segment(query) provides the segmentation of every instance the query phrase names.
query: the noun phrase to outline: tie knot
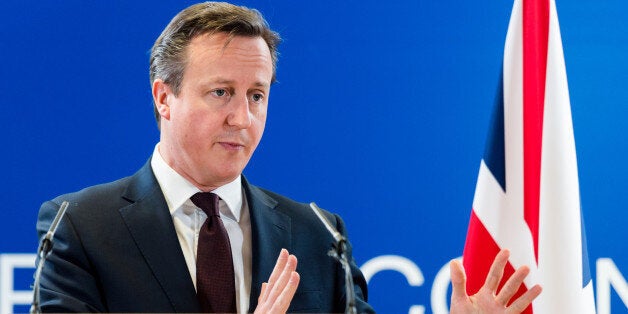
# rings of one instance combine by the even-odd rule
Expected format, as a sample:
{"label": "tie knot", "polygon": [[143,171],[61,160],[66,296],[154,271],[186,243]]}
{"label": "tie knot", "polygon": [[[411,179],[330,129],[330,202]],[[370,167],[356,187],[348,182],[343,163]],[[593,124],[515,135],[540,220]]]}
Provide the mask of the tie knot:
{"label": "tie knot", "polygon": [[200,208],[209,216],[219,216],[219,198],[216,194],[209,192],[200,192],[193,195],[190,199],[194,204]]}

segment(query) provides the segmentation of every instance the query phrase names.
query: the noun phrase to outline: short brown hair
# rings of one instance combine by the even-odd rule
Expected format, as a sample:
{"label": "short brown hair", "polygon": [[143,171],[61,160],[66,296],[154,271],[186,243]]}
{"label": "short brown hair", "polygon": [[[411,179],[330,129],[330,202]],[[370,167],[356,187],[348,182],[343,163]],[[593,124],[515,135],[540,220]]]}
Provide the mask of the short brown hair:
{"label": "short brown hair", "polygon": [[[278,33],[272,31],[260,12],[256,10],[223,2],[205,2],[190,6],[177,14],[165,28],[152,47],[150,58],[150,78],[151,86],[156,79],[161,79],[171,87],[175,96],[179,94],[187,60],[185,54],[187,47],[194,38],[201,35],[219,33],[227,33],[231,37],[237,36],[252,37],[262,37],[268,46],[272,57],[273,69],[272,83],[276,80],[276,65],[278,56],[277,47],[281,39]],[[159,126],[160,116],[154,104],[155,116]]]}

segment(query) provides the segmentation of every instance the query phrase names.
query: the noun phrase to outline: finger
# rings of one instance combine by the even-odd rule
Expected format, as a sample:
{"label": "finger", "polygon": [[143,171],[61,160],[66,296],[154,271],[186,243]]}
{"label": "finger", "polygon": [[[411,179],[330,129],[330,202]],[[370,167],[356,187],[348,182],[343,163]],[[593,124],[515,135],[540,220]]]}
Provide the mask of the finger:
{"label": "finger", "polygon": [[264,299],[265,295],[266,297],[266,291],[269,283],[263,282],[261,288],[260,294],[258,298],[258,304],[259,304],[263,303]]}
{"label": "finger", "polygon": [[281,272],[275,283],[272,287],[269,287],[270,291],[268,295],[267,301],[271,302],[275,302],[276,299],[281,293],[285,288],[288,283],[292,273],[296,270],[297,260],[294,255],[289,255],[289,256],[284,268]]}
{"label": "finger", "polygon": [[[266,289],[266,297],[256,310],[259,313],[285,313],[285,311],[289,306],[293,294],[286,296],[285,290],[291,291],[291,285],[298,285],[298,281],[295,282],[293,278],[291,282],[292,273],[295,273],[296,265],[297,261],[295,256],[289,255],[285,266],[281,273],[272,287],[269,285]],[[284,309],[284,312],[271,310],[274,308]],[[278,298],[282,297],[281,302],[278,303]]]}
{"label": "finger", "polygon": [[282,249],[279,255],[276,263],[274,268],[268,281],[267,288],[265,289],[265,293],[261,293],[260,296],[262,300],[266,300],[275,283],[276,282],[287,263],[289,255],[287,249]]}
{"label": "finger", "polygon": [[518,290],[520,286],[523,282],[526,276],[529,274],[530,270],[527,266],[522,266],[510,277],[502,288],[497,295],[495,299],[498,304],[505,306],[512,297]]}
{"label": "finger", "polygon": [[496,291],[504,273],[504,269],[509,257],[509,250],[501,250],[496,256],[487,276],[485,283],[483,287],[490,291],[494,292]]}
{"label": "finger", "polygon": [[273,313],[285,313],[287,312],[297,288],[300,281],[300,276],[296,271],[292,271],[289,277],[286,287],[282,290],[280,294],[274,302],[270,312]]}
{"label": "finger", "polygon": [[525,310],[534,299],[539,296],[542,291],[542,287],[537,284],[517,299],[507,308],[506,313],[520,313]]}
{"label": "finger", "polygon": [[452,286],[452,290],[451,303],[455,303],[454,301],[458,299],[462,299],[466,300],[467,296],[466,287],[466,276],[465,271],[463,266],[459,260],[452,260],[450,263],[450,273]]}

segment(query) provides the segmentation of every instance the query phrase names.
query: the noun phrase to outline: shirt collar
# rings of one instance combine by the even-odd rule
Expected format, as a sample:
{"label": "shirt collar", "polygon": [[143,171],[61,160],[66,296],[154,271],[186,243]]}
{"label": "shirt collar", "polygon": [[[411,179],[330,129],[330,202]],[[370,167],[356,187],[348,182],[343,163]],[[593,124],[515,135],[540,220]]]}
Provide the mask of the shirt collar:
{"label": "shirt collar", "polygon": [[[195,186],[169,166],[162,157],[159,151],[159,143],[156,144],[151,160],[151,167],[159,184],[171,214],[188,202],[192,205],[188,198],[201,191]],[[221,213],[229,216],[239,222],[243,199],[242,193],[241,176],[237,176],[235,180],[212,191],[220,197],[226,205],[226,213],[224,206],[220,205]]]}

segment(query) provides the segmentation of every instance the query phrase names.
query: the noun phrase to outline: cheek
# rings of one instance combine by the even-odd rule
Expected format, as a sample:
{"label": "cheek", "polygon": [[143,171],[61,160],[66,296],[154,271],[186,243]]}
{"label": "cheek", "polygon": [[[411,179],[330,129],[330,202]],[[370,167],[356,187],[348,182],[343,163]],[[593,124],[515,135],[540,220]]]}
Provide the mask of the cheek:
{"label": "cheek", "polygon": [[201,150],[207,145],[203,145],[211,138],[211,125],[204,116],[204,114],[199,112],[180,112],[175,121],[173,121],[177,130],[178,136],[184,143],[187,151],[194,151]]}
{"label": "cheek", "polygon": [[208,108],[202,108],[188,106],[188,107],[183,108],[178,112],[177,119],[178,119],[177,123],[180,128],[187,130],[187,132],[194,134],[195,133],[205,133],[209,130],[220,124],[219,119],[220,115],[219,113],[208,110]]}
{"label": "cheek", "polygon": [[264,112],[263,114],[259,113],[256,117],[253,128],[256,136],[258,137],[258,142],[260,138],[261,138],[265,128],[266,118],[266,113]]}
{"label": "cheek", "polygon": [[257,123],[259,123],[261,126],[262,131],[266,122],[267,114],[267,106],[265,105],[260,107],[252,113],[253,116]]}

